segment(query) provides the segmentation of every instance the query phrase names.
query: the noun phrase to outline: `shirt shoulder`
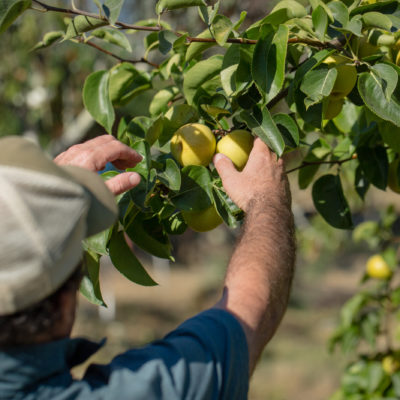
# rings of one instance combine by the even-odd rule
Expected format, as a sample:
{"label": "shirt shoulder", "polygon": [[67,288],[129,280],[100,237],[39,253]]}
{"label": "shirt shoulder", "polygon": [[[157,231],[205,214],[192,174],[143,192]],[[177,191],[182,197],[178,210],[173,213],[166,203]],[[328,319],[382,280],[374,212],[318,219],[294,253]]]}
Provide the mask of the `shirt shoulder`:
{"label": "shirt shoulder", "polygon": [[91,365],[82,379],[91,386],[93,391],[104,394],[98,398],[111,399],[115,398],[122,399],[170,400],[177,399],[210,400],[215,399],[228,400],[242,400],[247,398],[249,375],[247,342],[242,327],[235,317],[226,311],[218,309],[210,309],[186,321],[163,339],[152,343],[144,348],[130,350],[118,356],[108,365]]}

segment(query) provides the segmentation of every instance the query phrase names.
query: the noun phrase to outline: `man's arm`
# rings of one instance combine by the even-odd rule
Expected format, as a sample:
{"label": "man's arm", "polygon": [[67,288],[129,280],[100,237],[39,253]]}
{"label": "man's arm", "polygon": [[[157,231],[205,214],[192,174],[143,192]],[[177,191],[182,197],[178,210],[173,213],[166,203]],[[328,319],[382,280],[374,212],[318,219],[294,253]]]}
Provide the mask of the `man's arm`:
{"label": "man's arm", "polygon": [[234,202],[246,212],[245,221],[242,234],[237,244],[227,269],[223,296],[216,306],[234,314],[242,324],[246,335],[249,351],[250,372],[252,372],[263,349],[274,334],[282,318],[287,306],[294,271],[295,255],[295,244],[293,216],[291,210],[291,200],[290,191],[282,160],[277,161],[276,157],[260,139],[256,139],[247,164],[242,172],[238,172],[228,158],[219,154],[215,156],[214,163],[221,177],[225,189]]}
{"label": "man's arm", "polygon": [[[115,167],[122,170],[133,167],[143,159],[139,154],[128,146],[120,142],[111,135],[103,135],[83,143],[71,147],[67,150],[56,157],[53,161],[60,165],[72,165],[88,169],[94,172],[100,171],[104,169],[107,163],[111,162]],[[136,186],[140,181],[140,175],[134,172],[124,172],[110,179],[105,182],[108,187],[113,194],[117,195],[129,190]]]}

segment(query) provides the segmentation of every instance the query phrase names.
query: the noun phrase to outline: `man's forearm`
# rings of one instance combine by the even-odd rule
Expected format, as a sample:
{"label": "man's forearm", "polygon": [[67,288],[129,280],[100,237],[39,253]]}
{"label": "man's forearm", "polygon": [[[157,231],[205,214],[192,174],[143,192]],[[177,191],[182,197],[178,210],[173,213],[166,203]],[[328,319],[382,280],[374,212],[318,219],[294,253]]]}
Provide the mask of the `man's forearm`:
{"label": "man's forearm", "polygon": [[243,325],[249,346],[250,360],[250,371],[252,371],[264,347],[274,334],[282,318],[287,306],[294,269],[295,257],[295,243],[293,218],[290,208],[290,197],[289,192],[281,204],[282,198],[271,195],[270,199],[252,204],[247,214],[242,234],[238,242],[228,267],[225,283],[224,296],[218,306],[226,309],[235,315]]}

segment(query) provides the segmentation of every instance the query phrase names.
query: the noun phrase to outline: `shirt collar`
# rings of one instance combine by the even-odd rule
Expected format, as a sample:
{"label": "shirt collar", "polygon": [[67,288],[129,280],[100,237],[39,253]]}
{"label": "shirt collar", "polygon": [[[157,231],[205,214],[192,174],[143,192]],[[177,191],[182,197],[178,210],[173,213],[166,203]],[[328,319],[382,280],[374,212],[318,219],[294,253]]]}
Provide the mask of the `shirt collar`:
{"label": "shirt collar", "polygon": [[80,338],[72,339],[66,338],[64,339],[47,343],[28,346],[23,346],[2,350],[0,348],[0,393],[10,393],[19,391],[40,381],[44,381],[52,376],[56,375],[65,374],[71,378],[70,369],[84,362],[101,348],[105,344],[105,339],[98,343],[93,342],[86,339]]}

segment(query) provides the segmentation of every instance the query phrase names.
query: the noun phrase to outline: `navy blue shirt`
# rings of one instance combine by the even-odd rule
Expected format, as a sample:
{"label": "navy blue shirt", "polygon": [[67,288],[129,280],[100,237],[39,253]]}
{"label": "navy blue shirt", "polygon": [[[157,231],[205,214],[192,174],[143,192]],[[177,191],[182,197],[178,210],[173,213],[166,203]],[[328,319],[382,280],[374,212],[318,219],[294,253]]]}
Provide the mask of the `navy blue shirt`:
{"label": "navy blue shirt", "polygon": [[143,348],[130,350],[116,357],[107,365],[90,364],[82,380],[76,380],[71,376],[70,369],[83,362],[96,352],[104,343],[97,344],[84,339],[66,339],[48,343],[22,347],[0,351],[0,400],[6,400],[70,400],[74,399],[119,400],[159,400],[190,399],[203,400],[207,399],[242,400],[247,398],[249,375],[247,342],[243,331],[238,321],[228,312],[212,308],[188,320],[164,338]]}

